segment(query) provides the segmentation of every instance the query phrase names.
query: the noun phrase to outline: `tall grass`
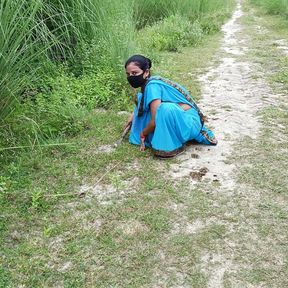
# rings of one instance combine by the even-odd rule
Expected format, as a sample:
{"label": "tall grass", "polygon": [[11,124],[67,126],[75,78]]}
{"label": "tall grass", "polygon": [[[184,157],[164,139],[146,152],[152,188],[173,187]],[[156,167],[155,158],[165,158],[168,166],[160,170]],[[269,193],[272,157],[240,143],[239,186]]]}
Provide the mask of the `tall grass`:
{"label": "tall grass", "polygon": [[288,0],[250,0],[252,4],[253,3],[256,4],[265,8],[268,14],[279,14],[285,16],[287,19],[288,17]]}
{"label": "tall grass", "polygon": [[13,1],[1,1],[0,6],[0,28],[0,96],[0,118],[2,122],[10,114],[14,107],[15,102],[19,100],[19,95],[25,87],[32,80],[37,79],[37,70],[41,68],[41,65],[36,65],[35,60],[40,55],[43,48],[41,42],[45,41],[47,46],[51,45],[50,36],[43,27],[43,21],[36,21],[38,11],[42,9],[40,3],[36,2],[26,2],[19,0]]}
{"label": "tall grass", "polygon": [[91,51],[97,54],[93,58],[95,66],[105,58],[105,65],[109,64],[116,68],[118,64],[129,55],[133,37],[134,27],[131,16],[127,12],[128,8],[128,0],[121,4],[117,1],[83,0],[63,1],[55,0],[47,1],[37,0],[33,1],[13,0],[3,0],[0,4],[0,15],[1,19],[0,28],[0,118],[2,122],[10,114],[24,89],[35,83],[45,73],[54,69],[51,60],[55,63],[68,60],[77,66],[76,62],[70,57],[82,56],[79,48],[86,44],[95,44],[98,48]]}
{"label": "tall grass", "polygon": [[226,16],[231,12],[231,8],[234,4],[234,0],[180,0],[170,0],[172,1],[160,0],[157,1],[153,0],[139,0],[134,2],[134,13],[136,22],[138,27],[143,27],[147,25],[150,25],[166,17],[177,14],[182,15],[189,18],[192,22],[208,16],[213,17],[215,21],[215,15],[222,15]]}

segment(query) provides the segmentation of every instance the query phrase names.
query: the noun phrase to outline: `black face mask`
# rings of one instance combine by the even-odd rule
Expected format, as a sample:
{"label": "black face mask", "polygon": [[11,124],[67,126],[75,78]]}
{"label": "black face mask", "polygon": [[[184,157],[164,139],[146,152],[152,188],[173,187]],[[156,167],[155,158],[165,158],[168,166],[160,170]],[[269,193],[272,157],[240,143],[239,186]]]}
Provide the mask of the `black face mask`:
{"label": "black face mask", "polygon": [[144,72],[142,74],[135,76],[128,76],[127,79],[130,85],[134,88],[138,88],[145,84],[146,80],[146,79],[143,78]]}

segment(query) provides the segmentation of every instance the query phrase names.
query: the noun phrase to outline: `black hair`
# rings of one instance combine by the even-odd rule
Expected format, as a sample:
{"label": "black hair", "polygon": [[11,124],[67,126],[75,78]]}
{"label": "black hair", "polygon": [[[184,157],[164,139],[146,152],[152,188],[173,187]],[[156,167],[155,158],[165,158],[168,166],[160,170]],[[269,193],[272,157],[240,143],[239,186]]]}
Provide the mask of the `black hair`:
{"label": "black hair", "polygon": [[125,64],[125,68],[127,68],[128,65],[133,62],[134,63],[138,66],[141,70],[146,71],[146,70],[151,68],[152,67],[152,63],[150,59],[145,57],[146,56],[138,55],[133,55],[127,60]]}

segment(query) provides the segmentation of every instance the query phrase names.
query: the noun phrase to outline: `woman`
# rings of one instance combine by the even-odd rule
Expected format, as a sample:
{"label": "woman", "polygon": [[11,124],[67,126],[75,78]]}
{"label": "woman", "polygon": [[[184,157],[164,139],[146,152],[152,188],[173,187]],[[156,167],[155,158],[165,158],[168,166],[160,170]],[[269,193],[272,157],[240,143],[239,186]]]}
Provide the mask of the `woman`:
{"label": "woman", "polygon": [[141,55],[134,55],[127,60],[125,67],[128,81],[133,88],[142,88],[136,95],[136,105],[133,113],[129,118],[125,126],[132,125],[129,140],[132,144],[140,145],[140,150],[143,151],[146,145],[154,150],[156,156],[161,157],[172,157],[178,154],[184,150],[184,145],[187,141],[194,140],[200,143],[211,145],[216,145],[217,141],[211,131],[205,127],[203,114],[199,110],[196,104],[185,88],[176,83],[158,76],[151,76],[150,71],[152,64],[149,59]]}

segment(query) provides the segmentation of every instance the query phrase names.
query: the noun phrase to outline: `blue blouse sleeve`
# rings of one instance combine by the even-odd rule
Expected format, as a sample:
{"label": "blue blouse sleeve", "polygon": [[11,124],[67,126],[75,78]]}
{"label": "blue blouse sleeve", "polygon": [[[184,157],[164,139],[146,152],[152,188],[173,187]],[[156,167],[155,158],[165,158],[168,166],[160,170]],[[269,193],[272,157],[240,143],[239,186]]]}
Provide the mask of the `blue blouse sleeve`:
{"label": "blue blouse sleeve", "polygon": [[149,83],[145,88],[144,97],[145,95],[144,104],[144,109],[147,110],[149,109],[149,106],[152,101],[158,99],[162,100],[162,93],[163,93],[161,85],[160,85],[156,83]]}

